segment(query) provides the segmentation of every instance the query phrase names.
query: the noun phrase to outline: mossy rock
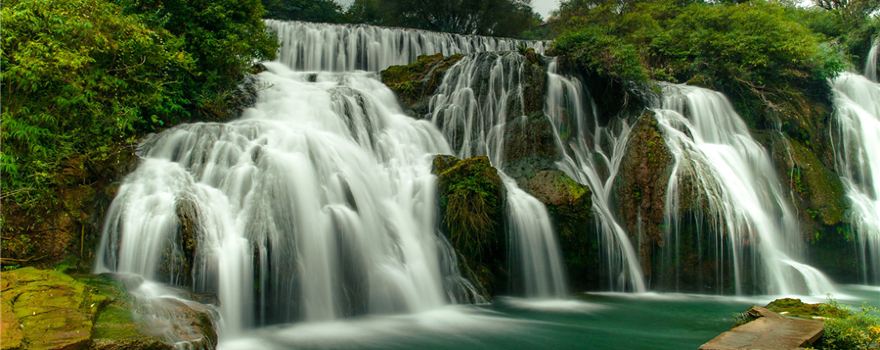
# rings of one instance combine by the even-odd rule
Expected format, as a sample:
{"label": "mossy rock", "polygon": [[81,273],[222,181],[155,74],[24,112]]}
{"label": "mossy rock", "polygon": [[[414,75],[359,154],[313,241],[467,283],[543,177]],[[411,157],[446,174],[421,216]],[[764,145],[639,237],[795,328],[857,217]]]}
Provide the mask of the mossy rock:
{"label": "mossy rock", "polygon": [[845,219],[845,215],[848,208],[844,187],[838,175],[821,161],[819,155],[800,141],[783,136],[776,138],[774,146],[774,159],[785,171],[789,186],[798,197],[800,203],[796,203],[800,209],[808,215],[810,220],[820,225],[831,226],[841,224]]}
{"label": "mossy rock", "polygon": [[503,162],[503,170],[521,184],[524,179],[532,178],[538,172],[542,170],[552,170],[557,168],[555,163],[562,157],[553,131],[553,127],[548,117],[542,113],[532,114],[532,115],[517,117],[507,123],[505,132]]}
{"label": "mossy rock", "polygon": [[509,275],[506,264],[506,241],[504,215],[506,193],[500,177],[496,169],[492,167],[487,157],[483,156],[461,160],[454,157],[440,155],[435,157],[433,171],[438,177],[438,190],[441,224],[441,230],[446,236],[459,256],[459,268],[466,276],[488,295],[494,295],[505,290]]}
{"label": "mossy rock", "polygon": [[841,318],[849,316],[850,312],[844,309],[836,307],[833,305],[822,303],[813,304],[803,303],[800,299],[792,298],[781,298],[773,301],[766,305],[766,308],[772,311],[788,317],[806,318],[809,319],[816,317],[827,318]]}
{"label": "mossy rock", "polygon": [[572,287],[579,289],[585,289],[593,287],[589,285],[598,264],[595,259],[599,254],[594,248],[595,235],[590,234],[594,226],[592,220],[592,192],[590,188],[577,182],[560,170],[540,170],[532,177],[522,181],[522,188],[544,204],[547,208],[557,236],[568,278]]}
{"label": "mossy rock", "polygon": [[112,281],[99,277],[78,280],[57,271],[23,268],[2,273],[2,296],[3,314],[2,349],[71,349],[106,348],[99,344],[125,344],[114,348],[141,349],[171,349],[172,345],[164,344],[161,340],[142,334],[132,319],[131,308],[125,293]]}
{"label": "mossy rock", "polygon": [[428,112],[428,101],[441,83],[445,72],[463,57],[459,54],[446,57],[439,53],[432,55],[423,55],[418,57],[416,61],[408,65],[394,66],[389,67],[381,72],[380,76],[383,83],[396,93],[401,103],[411,110],[415,117],[420,117]]}
{"label": "mossy rock", "polygon": [[668,182],[672,169],[672,158],[652,112],[646,112],[638,120],[632,130],[627,145],[626,152],[622,158],[618,176],[613,186],[619,216],[633,243],[637,246],[643,271],[647,277],[651,274],[653,251],[664,245],[663,231],[666,194]]}

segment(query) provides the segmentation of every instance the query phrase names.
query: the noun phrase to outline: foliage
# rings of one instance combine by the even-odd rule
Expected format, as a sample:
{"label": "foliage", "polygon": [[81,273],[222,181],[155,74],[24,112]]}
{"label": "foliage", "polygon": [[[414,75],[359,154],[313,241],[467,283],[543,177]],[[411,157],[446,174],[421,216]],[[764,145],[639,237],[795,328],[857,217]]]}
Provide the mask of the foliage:
{"label": "foliage", "polygon": [[39,222],[53,210],[63,207],[59,193],[67,186],[89,184],[106,175],[102,173],[136,137],[185,121],[211,119],[228,115],[230,97],[255,60],[271,58],[277,44],[267,32],[261,19],[263,12],[261,3],[256,0],[239,1],[83,0],[55,1],[11,0],[4,3],[1,11],[3,24],[1,77],[3,81],[2,127],[3,133],[0,167],[2,174],[4,224],[13,210],[18,221]]}
{"label": "foliage", "polygon": [[262,0],[262,3],[266,10],[265,17],[274,19],[289,20],[297,20],[313,22],[338,23],[342,23],[348,21],[346,13],[339,4],[332,0]]}
{"label": "foliage", "polygon": [[621,41],[614,36],[596,27],[587,27],[586,29],[566,33],[557,38],[553,46],[555,54],[566,55],[575,63],[597,74],[624,82],[645,82],[648,74],[641,64],[638,53],[633,45]]}
{"label": "foliage", "polygon": [[[689,82],[722,91],[728,95],[740,111],[752,125],[769,125],[771,117],[776,118],[780,115],[808,115],[816,111],[805,110],[803,101],[826,101],[831,92],[825,81],[843,70],[845,60],[835,44],[823,44],[825,37],[813,31],[792,14],[799,10],[775,2],[751,1],[742,3],[662,0],[648,2],[628,1],[570,0],[563,3],[551,25],[560,36],[552,47],[562,55],[572,55],[589,69],[603,68],[614,79],[636,79],[638,70],[645,70],[650,79]],[[598,59],[604,55],[608,57],[628,57],[607,63]],[[629,56],[635,50],[638,60]]]}
{"label": "foliage", "polygon": [[75,0],[60,2],[32,1],[21,0],[5,2],[1,12],[4,28],[2,61],[3,99],[2,119],[3,123],[2,158],[4,201],[11,199],[21,205],[35,204],[51,193],[51,185],[56,183],[62,163],[75,156],[97,159],[110,150],[110,143],[124,139],[136,132],[150,131],[161,125],[178,121],[186,102],[180,77],[192,71],[195,62],[184,49],[184,42],[164,30],[147,27],[138,15],[123,15],[120,6],[101,0]]}
{"label": "foliage", "polygon": [[811,304],[803,303],[800,299],[784,298],[775,300],[767,305],[768,310],[779,313],[785,313],[785,316],[811,319],[816,317],[824,319],[825,327],[822,337],[816,345],[816,349],[877,349],[880,345],[880,310],[875,307],[866,305],[855,311],[831,299],[827,303]]}
{"label": "foliage", "polygon": [[[527,31],[537,28],[541,22],[540,16],[533,11],[530,5],[530,0],[450,0],[444,1],[422,0],[356,0],[348,12],[350,19],[355,22],[389,26],[397,26],[464,34],[472,34],[516,37]],[[530,36],[541,35],[537,30],[529,34]]]}
{"label": "foliage", "polygon": [[849,314],[845,317],[830,318],[825,320],[825,326],[824,333],[818,349],[856,349],[861,350],[876,349],[880,348],[880,311],[876,307],[868,306],[862,306],[860,310],[853,312],[838,304],[832,301],[830,305],[839,309],[844,310]]}
{"label": "foliage", "polygon": [[185,39],[185,50],[192,55],[196,66],[193,74],[183,76],[183,81],[188,100],[192,103],[189,107],[197,112],[200,119],[221,119],[227,108],[225,104],[245,74],[255,61],[274,58],[277,42],[276,38],[266,30],[262,19],[264,11],[260,0],[122,0],[129,12],[149,14],[149,22],[155,26],[162,27],[177,36]]}

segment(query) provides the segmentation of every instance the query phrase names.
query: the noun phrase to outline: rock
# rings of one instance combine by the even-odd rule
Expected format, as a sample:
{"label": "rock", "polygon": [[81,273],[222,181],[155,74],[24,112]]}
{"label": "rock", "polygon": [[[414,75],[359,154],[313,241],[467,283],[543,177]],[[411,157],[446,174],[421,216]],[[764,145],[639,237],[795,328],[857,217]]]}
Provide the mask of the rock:
{"label": "rock", "polygon": [[172,298],[160,298],[166,312],[172,315],[178,328],[162,329],[153,325],[144,325],[136,321],[136,316],[133,297],[124,290],[123,283],[137,284],[137,279],[128,279],[124,282],[113,280],[110,275],[84,276],[77,279],[57,271],[24,268],[2,272],[2,332],[0,336],[0,349],[174,349],[173,345],[165,341],[170,333],[176,341],[182,340],[199,349],[213,349],[218,341],[213,321],[213,312],[208,306]]}
{"label": "rock", "polygon": [[755,306],[747,312],[748,316],[753,318],[753,320],[723,333],[700,347],[701,350],[755,349],[797,349],[814,344],[821,336],[824,328],[823,321],[798,319],[789,319],[765,308]]}
{"label": "rock", "polygon": [[[56,349],[86,349],[90,342],[94,316],[97,310],[96,305],[104,302],[105,298],[99,295],[94,295],[87,291],[85,285],[64,274],[53,271],[25,268],[3,273],[4,287],[2,294],[2,303],[5,309],[4,314],[12,314],[13,318],[8,320],[4,317],[2,340],[2,349],[27,348]],[[20,329],[22,332],[9,331],[11,329]]]}
{"label": "rock", "polygon": [[633,128],[620,166],[619,175],[615,181],[613,188],[617,202],[618,214],[633,243],[637,248],[644,274],[650,277],[652,270],[652,256],[655,250],[664,245],[663,229],[666,194],[668,180],[672,170],[672,157],[659,130],[656,120],[651,113],[645,113],[639,119]]}
{"label": "rock", "polygon": [[441,155],[435,157],[433,171],[438,177],[438,188],[441,228],[458,255],[459,261],[459,268],[463,275],[476,284],[484,295],[495,295],[505,290],[509,277],[507,262],[507,242],[505,230],[504,212],[505,190],[497,170],[491,166],[488,157],[482,156],[460,160],[454,157]]}
{"label": "rock", "polygon": [[384,70],[380,74],[382,82],[395,92],[401,103],[409,109],[409,114],[415,117],[420,117],[428,113],[428,103],[430,98],[441,83],[445,72],[463,57],[459,54],[446,57],[439,53],[432,55],[423,55],[418,57],[416,61],[408,65],[398,66],[392,66]]}
{"label": "rock", "polygon": [[514,178],[519,183],[526,179],[532,178],[539,170],[553,170],[557,168],[555,164],[562,156],[558,147],[556,139],[553,133],[553,127],[548,117],[541,113],[526,116],[516,117],[508,122],[506,126],[504,143],[503,166],[505,173]]}
{"label": "rock", "polygon": [[546,205],[557,236],[568,278],[571,286],[577,289],[584,289],[591,288],[590,282],[593,278],[595,268],[599,254],[598,250],[591,248],[596,246],[595,235],[590,234],[594,226],[591,221],[592,213],[592,191],[586,186],[578,183],[560,170],[540,170],[533,177],[524,180],[520,187]]}

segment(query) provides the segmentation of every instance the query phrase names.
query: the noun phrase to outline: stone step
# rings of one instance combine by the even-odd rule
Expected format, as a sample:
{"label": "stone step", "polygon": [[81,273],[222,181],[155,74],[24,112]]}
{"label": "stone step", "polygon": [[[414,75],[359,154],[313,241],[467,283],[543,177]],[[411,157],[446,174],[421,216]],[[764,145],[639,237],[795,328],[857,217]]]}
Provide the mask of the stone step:
{"label": "stone step", "polygon": [[820,320],[814,320],[787,318],[762,307],[754,307],[748,311],[749,315],[757,318],[752,321],[734,328],[719,335],[701,346],[700,350],[758,349],[776,350],[789,349],[800,349],[812,344],[821,337],[824,327],[824,322]]}

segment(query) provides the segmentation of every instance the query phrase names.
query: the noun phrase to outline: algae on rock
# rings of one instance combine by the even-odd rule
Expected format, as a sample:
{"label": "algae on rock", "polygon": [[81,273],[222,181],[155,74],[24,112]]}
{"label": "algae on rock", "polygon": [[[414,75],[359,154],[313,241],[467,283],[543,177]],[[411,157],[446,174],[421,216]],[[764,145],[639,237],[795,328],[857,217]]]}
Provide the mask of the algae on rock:
{"label": "algae on rock", "polygon": [[507,263],[507,242],[504,225],[505,189],[497,170],[491,166],[488,157],[480,156],[462,160],[452,156],[439,155],[434,158],[433,171],[438,177],[438,190],[441,230],[449,240],[458,255],[460,269],[471,281],[475,283],[484,295],[495,295],[505,290],[509,275]]}

